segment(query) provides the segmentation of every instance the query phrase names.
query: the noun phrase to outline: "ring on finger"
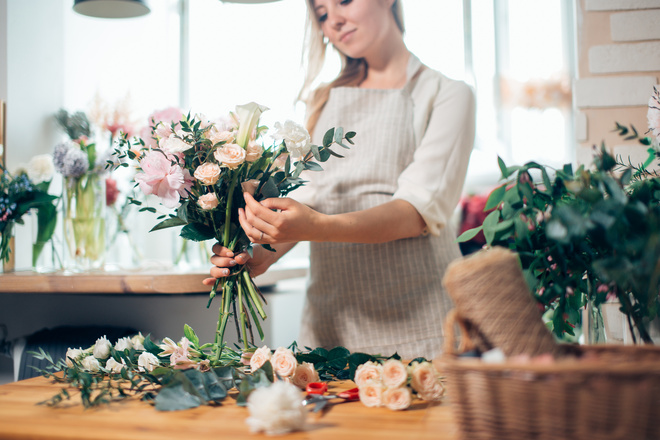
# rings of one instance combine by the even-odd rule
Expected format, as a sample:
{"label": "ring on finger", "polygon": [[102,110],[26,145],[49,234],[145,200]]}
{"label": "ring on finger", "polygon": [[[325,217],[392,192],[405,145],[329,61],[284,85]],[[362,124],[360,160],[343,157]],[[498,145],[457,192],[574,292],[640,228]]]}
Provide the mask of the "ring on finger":
{"label": "ring on finger", "polygon": [[259,240],[261,241],[262,240],[264,236],[264,232],[262,230],[260,236]]}

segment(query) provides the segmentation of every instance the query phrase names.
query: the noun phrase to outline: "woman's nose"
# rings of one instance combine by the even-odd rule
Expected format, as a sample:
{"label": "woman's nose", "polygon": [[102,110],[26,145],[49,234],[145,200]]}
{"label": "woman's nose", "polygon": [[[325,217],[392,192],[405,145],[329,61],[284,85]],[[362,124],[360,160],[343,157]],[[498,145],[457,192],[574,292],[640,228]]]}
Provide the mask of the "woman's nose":
{"label": "woman's nose", "polygon": [[331,11],[333,12],[328,12],[328,16],[327,20],[330,27],[336,30],[339,30],[345,23],[345,17],[340,12],[336,11]]}

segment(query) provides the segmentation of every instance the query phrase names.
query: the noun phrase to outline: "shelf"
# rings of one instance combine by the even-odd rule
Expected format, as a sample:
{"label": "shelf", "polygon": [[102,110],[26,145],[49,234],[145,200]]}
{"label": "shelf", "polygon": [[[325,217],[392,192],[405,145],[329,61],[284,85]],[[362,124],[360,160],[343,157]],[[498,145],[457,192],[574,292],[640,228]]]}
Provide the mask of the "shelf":
{"label": "shelf", "polygon": [[[5,293],[100,294],[208,294],[210,287],[202,284],[202,280],[210,276],[207,272],[193,272],[179,273],[168,271],[145,270],[141,271],[94,272],[78,274],[53,273],[47,274],[41,274],[30,271],[22,271],[0,274],[0,294]],[[262,288],[273,285],[281,280],[306,276],[306,268],[294,267],[274,270],[255,278],[256,284]]]}

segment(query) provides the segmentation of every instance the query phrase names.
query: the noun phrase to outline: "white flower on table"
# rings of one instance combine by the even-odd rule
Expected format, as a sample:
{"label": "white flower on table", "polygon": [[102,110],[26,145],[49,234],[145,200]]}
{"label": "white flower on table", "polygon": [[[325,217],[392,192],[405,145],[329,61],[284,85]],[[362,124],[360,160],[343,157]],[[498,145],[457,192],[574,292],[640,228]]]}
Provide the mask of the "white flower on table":
{"label": "white flower on table", "polygon": [[93,348],[93,355],[98,359],[106,359],[109,357],[112,346],[111,342],[107,338],[105,335],[100,338],[98,338]]}
{"label": "white flower on table", "polygon": [[122,370],[126,365],[123,359],[122,359],[121,363],[116,361],[115,359],[111,357],[107,361],[105,367],[105,369],[111,372],[112,373],[121,373]]}
{"label": "white flower on table", "polygon": [[76,361],[80,359],[84,353],[82,348],[68,348],[65,357],[66,361],[66,365],[70,368],[74,366],[73,362],[74,360]]}
{"label": "white flower on table", "polygon": [[272,356],[272,352],[268,346],[263,346],[254,352],[250,358],[250,363],[249,363],[251,371],[253,372],[259,369],[266,361],[270,361]]}
{"label": "white flower on table", "polygon": [[406,409],[411,405],[412,399],[412,394],[410,390],[407,386],[400,386],[402,387],[389,388],[385,389],[382,395],[382,404],[389,409],[394,410],[402,410]]}
{"label": "white flower on table", "polygon": [[144,351],[138,358],[138,366],[140,371],[150,372],[160,365],[158,358],[154,354]]}
{"label": "white flower on table", "polygon": [[382,379],[385,386],[389,388],[396,388],[406,384],[408,377],[407,367],[400,360],[394,359],[389,359],[382,364]]}
{"label": "white flower on table", "polygon": [[445,389],[439,378],[438,372],[430,362],[423,362],[419,363],[415,362],[410,366],[411,370],[411,385],[421,399],[428,401],[435,401],[440,399],[444,394]]}
{"label": "white flower on table", "polygon": [[141,333],[140,331],[138,334],[133,336],[130,340],[132,345],[135,350],[144,350],[144,345],[143,345],[145,338]]}
{"label": "white flower on table", "polygon": [[35,184],[52,181],[55,171],[52,155],[47,154],[33,156],[27,165],[27,174],[31,181]]}
{"label": "white flower on table", "polygon": [[273,367],[273,372],[282,378],[289,378],[295,373],[298,363],[291,349],[279,347],[274,352],[270,361]]}
{"label": "white flower on table", "polygon": [[295,386],[283,381],[277,381],[270,386],[256,389],[249,395],[247,404],[250,415],[246,420],[251,432],[264,432],[269,435],[279,435],[302,429],[305,423],[307,411],[302,404],[303,396],[300,390]]}
{"label": "white flower on table", "polygon": [[314,367],[312,363],[304,362],[297,366],[295,372],[291,381],[292,384],[302,389],[306,389],[308,384],[314,382],[319,382],[319,377],[318,373]]}
{"label": "white flower on table", "polygon": [[356,370],[354,381],[359,388],[361,388],[365,385],[367,381],[375,381],[379,382],[382,380],[382,376],[383,366],[379,363],[369,361],[365,363],[358,366]]}
{"label": "white flower on table", "polygon": [[116,351],[123,352],[124,350],[133,348],[133,345],[131,339],[127,337],[123,337],[123,338],[118,339],[114,347]]}
{"label": "white flower on table", "polygon": [[82,359],[81,364],[82,368],[86,371],[93,372],[98,372],[100,369],[100,364],[98,359],[92,355],[91,355]]}
{"label": "white flower on table", "polygon": [[364,381],[359,386],[359,399],[365,406],[370,407],[377,407],[382,406],[383,398],[383,394],[384,388],[380,380],[373,380],[369,379]]}

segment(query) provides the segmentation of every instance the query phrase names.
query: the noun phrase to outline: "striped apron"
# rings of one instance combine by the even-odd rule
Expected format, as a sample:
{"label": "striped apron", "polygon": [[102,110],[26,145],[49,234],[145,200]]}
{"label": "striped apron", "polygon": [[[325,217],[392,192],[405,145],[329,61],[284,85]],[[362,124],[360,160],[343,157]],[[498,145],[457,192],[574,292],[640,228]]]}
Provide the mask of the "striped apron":
{"label": "striped apron", "polygon": [[[441,354],[443,338],[443,319],[453,305],[440,283],[448,262],[461,256],[452,230],[445,228],[439,237],[429,235],[377,244],[331,243],[310,243],[310,274],[299,340],[301,346],[330,348],[341,345],[351,350],[388,356],[396,352],[406,360],[421,356],[431,359]],[[335,148],[344,158],[332,158],[323,164],[324,171],[312,173],[310,185],[314,196],[313,208],[325,214],[336,214],[367,209],[390,201],[397,188],[397,178],[412,160],[416,146],[413,130],[413,102],[410,95],[414,80],[401,89],[383,90],[348,87],[332,89],[329,99],[316,126],[314,141],[319,145],[327,128],[341,126],[347,131],[356,131],[355,144],[350,150]]]}

